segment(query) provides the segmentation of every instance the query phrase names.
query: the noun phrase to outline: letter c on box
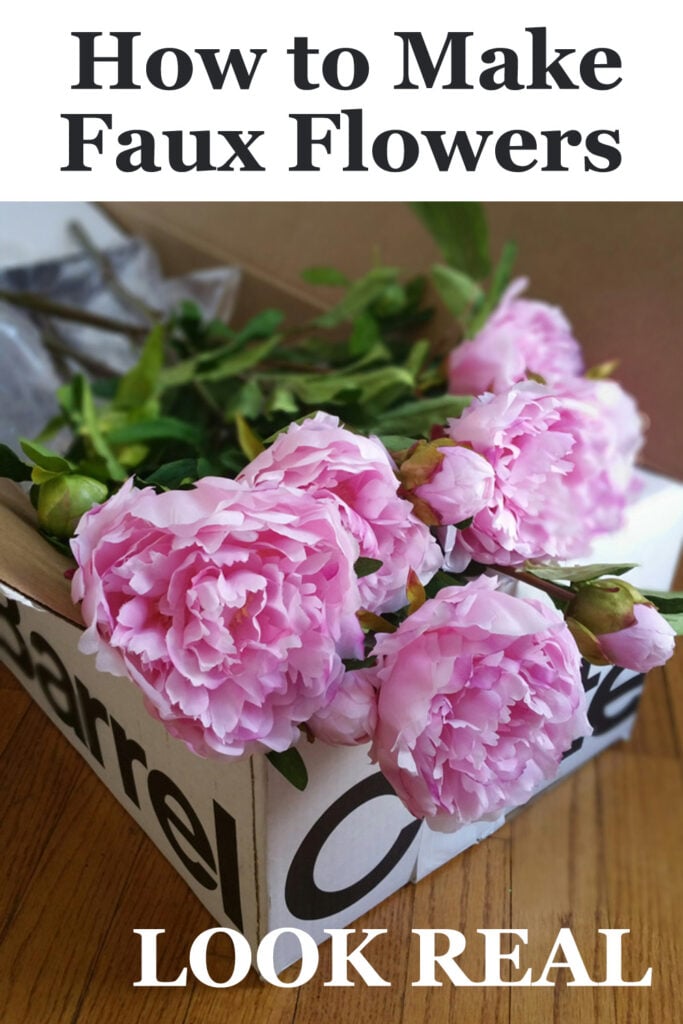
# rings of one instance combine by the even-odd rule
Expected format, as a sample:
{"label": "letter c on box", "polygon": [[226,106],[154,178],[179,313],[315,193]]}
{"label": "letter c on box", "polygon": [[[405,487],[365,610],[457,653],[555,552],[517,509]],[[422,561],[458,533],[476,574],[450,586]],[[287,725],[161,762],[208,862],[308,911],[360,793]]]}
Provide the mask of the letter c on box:
{"label": "letter c on box", "polygon": [[403,828],[390,849],[378,864],[362,878],[346,888],[330,891],[320,889],[313,880],[315,865],[323,845],[339,824],[357,808],[376,797],[394,795],[391,785],[380,771],[353,786],[333,803],[314,824],[300,845],[290,865],[285,888],[285,901],[290,912],[301,920],[318,920],[339,912],[371,892],[399,862],[411,844],[422,824],[421,820],[415,820]]}

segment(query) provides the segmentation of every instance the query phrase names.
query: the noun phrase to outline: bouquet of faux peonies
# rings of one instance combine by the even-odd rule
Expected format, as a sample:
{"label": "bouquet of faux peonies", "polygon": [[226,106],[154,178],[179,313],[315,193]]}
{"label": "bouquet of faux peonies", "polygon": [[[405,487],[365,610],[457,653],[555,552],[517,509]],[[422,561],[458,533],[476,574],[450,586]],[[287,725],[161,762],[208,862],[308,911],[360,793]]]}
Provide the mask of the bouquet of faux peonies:
{"label": "bouquet of faux peonies", "polygon": [[[77,565],[72,586],[86,625],[82,645],[105,671],[128,676],[143,690],[149,710],[197,754],[233,759],[261,752],[301,785],[295,745],[303,735],[333,744],[371,743],[370,753],[412,813],[447,831],[520,803],[557,771],[563,752],[588,731],[579,657],[645,671],[670,657],[681,600],[674,595],[640,593],[619,577],[629,566],[560,566],[583,555],[595,537],[619,528],[634,488],[632,471],[641,443],[641,420],[634,402],[602,369],[584,375],[580,348],[560,311],[523,297],[525,282],[509,283],[509,249],[484,290],[483,226],[476,206],[422,209],[450,259],[432,271],[437,290],[466,338],[447,352],[425,336],[429,313],[420,282],[401,283],[397,270],[379,266],[357,283],[319,267],[309,278],[346,288],[340,303],[313,323],[281,331],[278,314],[267,310],[240,332],[201,320],[191,307],[152,331],[136,367],[114,384],[75,379],[60,395],[63,414],[53,427],[70,426],[75,439],[65,458],[26,441],[32,470],[5,449],[1,469],[18,480],[30,476],[41,527],[54,540],[69,540]],[[506,592],[510,577],[532,583],[546,594],[535,601]],[[452,239],[469,233],[472,244],[460,250]]]}

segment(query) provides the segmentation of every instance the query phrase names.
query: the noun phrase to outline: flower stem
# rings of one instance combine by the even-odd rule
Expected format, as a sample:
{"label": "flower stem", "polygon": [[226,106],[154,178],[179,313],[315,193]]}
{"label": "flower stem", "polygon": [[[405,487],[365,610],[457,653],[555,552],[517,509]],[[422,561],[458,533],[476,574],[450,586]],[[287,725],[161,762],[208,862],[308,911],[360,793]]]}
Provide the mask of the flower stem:
{"label": "flower stem", "polygon": [[525,583],[543,591],[555,599],[565,602],[569,602],[574,598],[575,594],[571,588],[539,578],[532,573],[512,567],[505,567],[493,564],[490,568],[494,571],[517,581]]}

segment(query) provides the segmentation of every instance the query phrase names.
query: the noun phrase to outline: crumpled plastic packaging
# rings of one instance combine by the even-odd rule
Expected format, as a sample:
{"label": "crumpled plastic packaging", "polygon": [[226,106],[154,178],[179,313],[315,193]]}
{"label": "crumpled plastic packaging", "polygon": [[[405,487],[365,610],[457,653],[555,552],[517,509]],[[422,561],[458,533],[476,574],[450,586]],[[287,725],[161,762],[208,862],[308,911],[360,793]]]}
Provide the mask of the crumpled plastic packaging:
{"label": "crumpled plastic packaging", "polygon": [[[140,343],[125,335],[50,317],[47,344],[39,320],[9,303],[0,302],[0,439],[20,454],[19,437],[35,437],[58,410],[55,391],[77,371],[92,377],[124,373],[138,358]],[[142,240],[132,239],[119,246],[105,251],[118,280],[128,291],[140,297],[145,305],[168,315],[184,300],[195,301],[207,318],[231,319],[241,275],[236,267],[220,267],[198,270],[177,278],[164,278],[155,250]],[[0,271],[0,290],[30,291],[53,301],[133,325],[145,325],[144,317],[122,302],[105,280],[102,269],[88,253]],[[55,353],[49,346],[49,337],[53,331],[68,354]]]}

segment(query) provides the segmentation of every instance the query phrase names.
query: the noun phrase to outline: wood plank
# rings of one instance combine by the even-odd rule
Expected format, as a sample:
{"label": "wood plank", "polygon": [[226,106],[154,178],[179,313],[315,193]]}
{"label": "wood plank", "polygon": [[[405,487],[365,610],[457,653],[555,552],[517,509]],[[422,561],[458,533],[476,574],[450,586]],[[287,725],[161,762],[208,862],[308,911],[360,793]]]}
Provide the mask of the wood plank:
{"label": "wood plank", "polygon": [[[541,973],[560,928],[570,927],[592,977],[602,972],[602,953],[597,928],[609,926],[607,899],[604,884],[604,857],[601,841],[600,820],[601,806],[595,762],[589,762],[514,818],[512,822],[512,920],[514,928],[527,928],[529,932],[528,952],[521,959],[532,968],[532,978],[537,979]],[[608,989],[566,988],[566,978],[560,977],[556,988],[511,989],[511,1024],[559,1024],[571,1020],[611,1024],[615,1021],[612,991]]]}
{"label": "wood plank", "polygon": [[373,1024],[378,1021],[400,1021],[403,1005],[406,967],[406,956],[412,924],[415,887],[409,884],[351,925],[358,933],[350,948],[359,943],[363,937],[359,932],[364,928],[387,929],[387,935],[379,935],[367,949],[367,958],[382,978],[390,983],[390,987],[367,987],[350,969],[349,980],[356,982],[353,987],[324,987],[324,982],[331,978],[329,941],[320,948],[320,967],[314,979],[299,990],[294,1024],[319,1024],[325,1017],[337,1022],[353,1020],[355,1024]]}
{"label": "wood plank", "polygon": [[2,662],[0,662],[0,690],[18,690],[23,692],[23,689],[15,678],[10,669]]}
{"label": "wood plank", "polygon": [[[668,667],[651,670],[647,675],[635,725],[632,736],[622,748],[632,754],[652,754],[656,756],[669,755],[675,756],[680,748],[674,720],[671,711],[667,675]],[[683,700],[680,707],[683,713]]]}
{"label": "wood plank", "polygon": [[188,987],[148,988],[133,987],[140,978],[140,937],[133,933],[135,928],[160,928],[166,931],[158,940],[158,979],[173,980],[187,963],[188,949],[194,936],[215,924],[196,898],[190,894],[185,883],[149,840],[140,833],[139,855],[133,858],[126,880],[107,926],[100,929],[98,950],[84,983],[72,1024],[141,1024],[159,1017],[162,1004],[164,1024],[186,1024],[195,985],[189,972]]}
{"label": "wood plank", "polygon": [[31,701],[27,694],[19,690],[0,688],[0,756],[18,729],[22,729],[22,720],[30,707]]}
{"label": "wood plank", "polygon": [[681,756],[683,749],[683,640],[679,639],[677,643],[677,649],[673,657],[663,669],[665,679],[666,695],[665,713],[670,716],[675,737],[677,753]]}
{"label": "wood plank", "polygon": [[[673,657],[664,668],[668,704],[667,709],[672,721],[679,756],[683,756],[683,640],[679,638],[677,642],[676,651]],[[683,555],[680,559],[672,590],[683,590]]]}
{"label": "wood plank", "polygon": [[633,758],[616,751],[611,756],[603,758],[597,766],[602,792],[602,842],[606,866],[606,887],[611,927],[631,929],[631,933],[624,941],[624,979],[638,980],[648,966],[654,967],[652,988],[614,989],[619,1024],[653,1024],[681,1020],[683,1016],[683,987],[680,967],[683,903],[683,873],[681,869],[681,851],[683,847],[683,779],[679,761],[669,758]]}
{"label": "wood plank", "polygon": [[[2,852],[3,884],[0,888],[0,939],[9,925],[23,896],[32,883],[32,877],[55,828],[58,824],[69,796],[80,779],[82,785],[90,778],[90,770],[37,706],[31,704],[0,758],[0,776],[4,779],[0,793],[0,848]],[[60,862],[64,852],[56,849],[55,853]],[[50,890],[43,890],[45,899]]]}
{"label": "wood plank", "polygon": [[74,1017],[125,880],[144,843],[142,833],[82,761],[57,820],[49,832],[30,884],[25,888],[8,925],[0,953],[0,977],[5,978],[4,1019],[11,1022],[72,1021]]}
{"label": "wood plank", "polygon": [[[478,928],[510,928],[510,843],[496,835],[464,853],[454,861],[421,881],[416,888],[412,928],[439,928],[460,931],[467,938],[467,947],[457,961],[469,978],[480,981],[482,977],[483,937],[476,934]],[[428,1021],[432,1024],[447,1024],[451,1021],[496,1021],[502,1024],[509,1021],[509,989],[488,987],[484,988],[456,987],[437,969],[437,978],[443,982],[442,987],[414,987],[412,983],[419,978],[419,945],[412,941],[408,953],[408,982],[406,986],[402,1022],[408,1024],[418,1021]],[[445,952],[448,946],[445,941],[437,946],[437,952]]]}

